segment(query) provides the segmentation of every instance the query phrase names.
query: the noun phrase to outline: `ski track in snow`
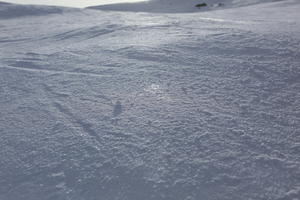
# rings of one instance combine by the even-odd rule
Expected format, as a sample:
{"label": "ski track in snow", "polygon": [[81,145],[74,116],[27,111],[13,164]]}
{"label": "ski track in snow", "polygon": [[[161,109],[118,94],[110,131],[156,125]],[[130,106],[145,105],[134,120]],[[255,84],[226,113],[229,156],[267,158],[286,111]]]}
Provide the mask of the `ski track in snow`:
{"label": "ski track in snow", "polygon": [[245,7],[201,13],[181,14],[128,13],[81,10],[44,16],[0,18],[0,200],[68,200],[114,200],[118,199],[218,200],[250,199],[297,200],[300,195],[300,48],[299,2],[290,0]]}

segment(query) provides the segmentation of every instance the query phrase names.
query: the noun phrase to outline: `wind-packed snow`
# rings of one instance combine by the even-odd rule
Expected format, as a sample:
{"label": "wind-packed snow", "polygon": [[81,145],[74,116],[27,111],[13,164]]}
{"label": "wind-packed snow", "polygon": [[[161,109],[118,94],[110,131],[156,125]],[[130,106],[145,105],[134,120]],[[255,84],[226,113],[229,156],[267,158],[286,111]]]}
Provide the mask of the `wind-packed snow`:
{"label": "wind-packed snow", "polygon": [[[298,200],[300,196],[300,25],[300,2],[295,0],[287,0],[214,11],[184,14],[170,14],[100,11],[87,9],[48,15],[14,16],[0,15],[0,200],[243,200]],[[27,9],[22,6],[9,4],[17,9]],[[0,5],[1,12],[7,8],[5,3]]]}

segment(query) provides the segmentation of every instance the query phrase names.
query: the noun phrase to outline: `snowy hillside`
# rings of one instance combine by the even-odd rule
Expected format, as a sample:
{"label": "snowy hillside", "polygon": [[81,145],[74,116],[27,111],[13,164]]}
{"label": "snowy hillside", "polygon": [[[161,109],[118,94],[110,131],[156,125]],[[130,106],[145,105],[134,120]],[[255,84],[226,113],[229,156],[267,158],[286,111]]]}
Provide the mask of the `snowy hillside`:
{"label": "snowy hillside", "polygon": [[4,19],[20,17],[29,16],[35,16],[53,14],[61,14],[64,12],[68,12],[76,10],[72,8],[67,8],[52,6],[47,6],[27,5],[20,5],[12,4],[4,2],[0,2],[0,19]]}
{"label": "snowy hillside", "polygon": [[196,0],[151,0],[147,1],[144,1],[136,3],[125,3],[106,5],[96,6],[92,6],[88,8],[94,9],[105,10],[126,11],[143,12],[174,13],[194,12],[205,11],[220,9],[238,7],[246,6],[261,3],[280,1],[281,0],[202,0],[204,1]]}
{"label": "snowy hillside", "polygon": [[[220,9],[208,12],[164,14],[157,13],[100,11],[89,9],[81,9],[49,15],[41,15],[40,7],[32,7],[13,5],[19,12],[9,12],[10,6],[0,3],[0,109],[0,200],[299,200],[300,194],[300,2],[296,0],[287,0],[241,7],[237,4],[230,9]],[[53,7],[42,7],[47,14]],[[30,17],[15,17],[26,12]]]}

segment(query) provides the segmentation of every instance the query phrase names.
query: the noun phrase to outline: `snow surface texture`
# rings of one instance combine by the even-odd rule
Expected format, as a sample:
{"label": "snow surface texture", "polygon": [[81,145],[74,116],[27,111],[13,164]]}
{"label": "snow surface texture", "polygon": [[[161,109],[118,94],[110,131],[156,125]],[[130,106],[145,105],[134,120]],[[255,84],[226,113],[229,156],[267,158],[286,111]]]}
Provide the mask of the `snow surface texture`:
{"label": "snow surface texture", "polygon": [[0,24],[0,200],[7,200],[243,200],[298,200],[300,195],[300,40],[299,1],[289,0],[246,7],[191,14],[169,14],[109,12],[89,10],[80,10],[58,14],[13,18],[1,17]]}

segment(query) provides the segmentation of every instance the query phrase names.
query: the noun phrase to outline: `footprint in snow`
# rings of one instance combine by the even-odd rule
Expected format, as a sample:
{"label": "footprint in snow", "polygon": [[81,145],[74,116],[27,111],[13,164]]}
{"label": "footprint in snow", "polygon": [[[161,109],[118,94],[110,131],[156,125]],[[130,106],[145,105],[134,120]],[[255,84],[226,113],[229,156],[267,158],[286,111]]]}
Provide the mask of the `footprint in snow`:
{"label": "footprint in snow", "polygon": [[120,101],[117,101],[114,106],[113,109],[113,116],[115,117],[121,114],[122,112],[122,105]]}

